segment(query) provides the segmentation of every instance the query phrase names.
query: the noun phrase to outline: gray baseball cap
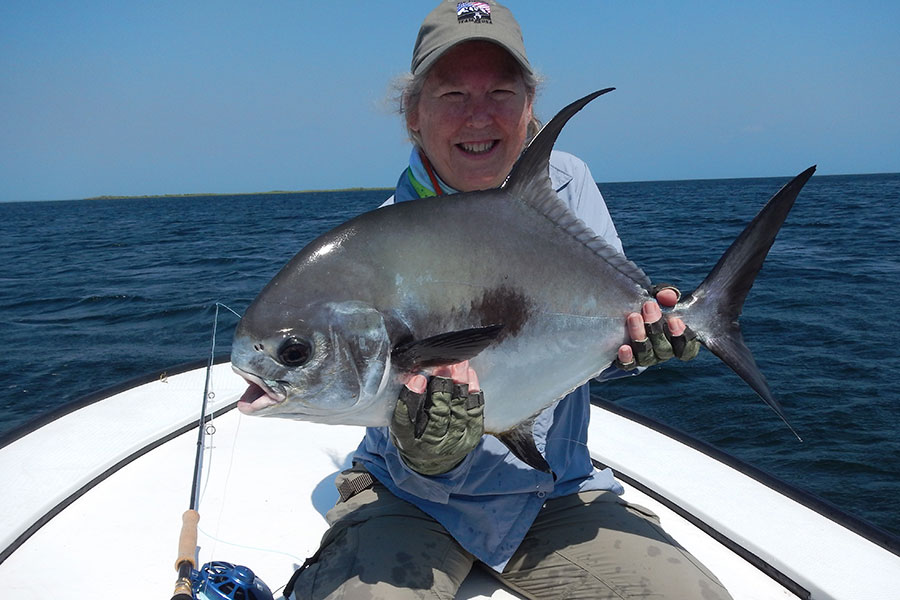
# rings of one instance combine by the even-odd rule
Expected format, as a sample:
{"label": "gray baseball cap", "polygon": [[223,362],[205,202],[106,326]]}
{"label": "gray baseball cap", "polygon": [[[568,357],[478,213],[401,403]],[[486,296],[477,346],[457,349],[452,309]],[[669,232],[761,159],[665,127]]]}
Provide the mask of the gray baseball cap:
{"label": "gray baseball cap", "polygon": [[520,27],[509,9],[494,1],[468,2],[460,2],[456,0],[443,0],[426,18],[421,27],[414,47],[411,71],[414,75],[426,72],[442,56],[452,47],[462,42],[480,40],[492,42],[504,48],[519,62],[526,75],[535,75],[528,60]]}

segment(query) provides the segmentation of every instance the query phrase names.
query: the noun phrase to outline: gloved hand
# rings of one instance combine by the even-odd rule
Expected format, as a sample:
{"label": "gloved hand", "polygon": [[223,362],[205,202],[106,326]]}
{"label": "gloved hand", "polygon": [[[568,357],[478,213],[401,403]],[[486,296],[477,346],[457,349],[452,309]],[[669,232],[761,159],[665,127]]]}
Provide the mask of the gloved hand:
{"label": "gloved hand", "polygon": [[[624,345],[619,348],[615,366],[624,370],[632,370],[638,367],[652,366],[676,356],[683,361],[689,361],[698,355],[701,345],[694,332],[688,328],[678,316],[663,320],[661,310],[656,301],[648,301],[643,305],[641,314],[631,312],[626,319],[627,329],[632,340],[630,345]],[[680,292],[673,285],[659,286],[656,296],[657,300],[665,306],[674,306],[680,298]]]}
{"label": "gloved hand", "polygon": [[390,428],[391,438],[407,466],[421,474],[433,476],[447,472],[459,464],[471,450],[477,446],[484,433],[483,409],[484,401],[474,370],[470,369],[467,361],[439,371],[428,380],[422,375],[413,376],[402,390],[394,411]]}

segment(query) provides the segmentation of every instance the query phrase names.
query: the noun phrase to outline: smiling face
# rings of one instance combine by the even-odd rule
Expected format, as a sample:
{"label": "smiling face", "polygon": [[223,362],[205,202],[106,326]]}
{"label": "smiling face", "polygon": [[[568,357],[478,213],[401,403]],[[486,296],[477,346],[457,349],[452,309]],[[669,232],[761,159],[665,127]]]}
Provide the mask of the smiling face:
{"label": "smiling face", "polygon": [[422,149],[443,181],[457,190],[465,192],[498,187],[506,177],[523,149],[533,108],[533,95],[526,87],[520,67],[514,58],[502,48],[490,42],[473,41],[463,43],[451,49],[432,67],[427,76],[416,108],[407,114],[408,127],[420,135]]}

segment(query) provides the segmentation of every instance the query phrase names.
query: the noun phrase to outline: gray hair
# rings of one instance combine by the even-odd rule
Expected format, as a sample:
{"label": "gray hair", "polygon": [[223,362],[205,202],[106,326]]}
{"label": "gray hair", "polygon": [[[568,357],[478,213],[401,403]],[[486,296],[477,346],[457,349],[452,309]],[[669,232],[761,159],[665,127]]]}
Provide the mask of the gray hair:
{"label": "gray hair", "polygon": [[[406,115],[417,110],[419,101],[428,73],[427,71],[418,75],[409,73],[398,76],[391,84],[393,102],[397,113],[403,117],[409,139],[418,149],[422,150],[422,141],[419,133],[410,129],[407,123]],[[523,71],[522,74],[526,91],[533,100],[543,79],[538,75],[530,74]],[[537,134],[543,124],[533,113],[527,128],[526,144]]]}

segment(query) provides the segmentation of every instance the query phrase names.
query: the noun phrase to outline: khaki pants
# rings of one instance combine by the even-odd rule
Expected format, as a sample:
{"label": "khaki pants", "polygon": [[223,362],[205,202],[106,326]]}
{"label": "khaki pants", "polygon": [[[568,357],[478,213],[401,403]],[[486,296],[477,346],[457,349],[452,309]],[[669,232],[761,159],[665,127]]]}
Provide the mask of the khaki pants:
{"label": "khaki pants", "polygon": [[[657,516],[644,508],[626,503],[613,493],[595,491],[549,500],[502,574],[485,567],[485,570],[528,599],[586,599],[667,598],[676,600],[731,598],[718,579],[661,529]],[[401,500],[378,483],[337,505],[325,515],[331,526],[323,538],[319,553],[297,576],[291,598],[297,600],[452,599],[477,559],[463,549],[439,523],[406,501]],[[338,475],[338,484],[347,475]]]}

